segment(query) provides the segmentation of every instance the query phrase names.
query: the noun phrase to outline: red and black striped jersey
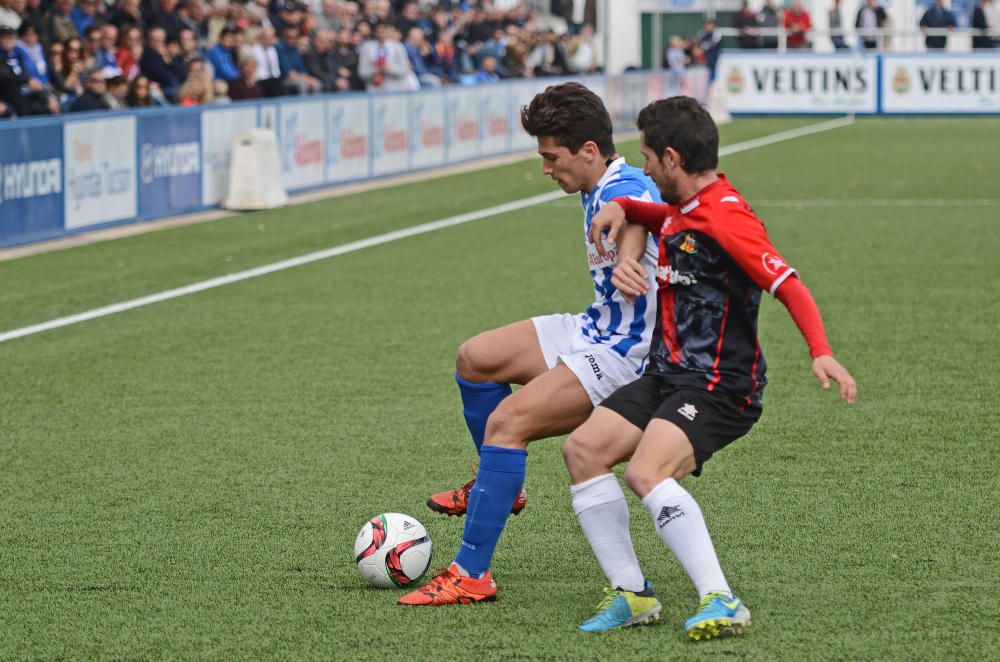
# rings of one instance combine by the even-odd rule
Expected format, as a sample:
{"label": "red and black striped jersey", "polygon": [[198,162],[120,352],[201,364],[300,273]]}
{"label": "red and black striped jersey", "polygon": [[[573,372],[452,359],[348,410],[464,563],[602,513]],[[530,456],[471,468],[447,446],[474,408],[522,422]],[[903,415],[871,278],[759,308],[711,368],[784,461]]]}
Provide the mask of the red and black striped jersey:
{"label": "red and black striped jersey", "polygon": [[657,276],[658,290],[657,323],[645,372],[665,377],[669,383],[732,394],[752,406],[759,406],[761,393],[766,383],[766,363],[757,334],[759,309],[762,289],[774,294],[779,285],[795,272],[770,243],[763,223],[721,172],[716,180],[683,204],[675,205],[615,199],[625,210],[628,221],[644,224],[659,241]]}

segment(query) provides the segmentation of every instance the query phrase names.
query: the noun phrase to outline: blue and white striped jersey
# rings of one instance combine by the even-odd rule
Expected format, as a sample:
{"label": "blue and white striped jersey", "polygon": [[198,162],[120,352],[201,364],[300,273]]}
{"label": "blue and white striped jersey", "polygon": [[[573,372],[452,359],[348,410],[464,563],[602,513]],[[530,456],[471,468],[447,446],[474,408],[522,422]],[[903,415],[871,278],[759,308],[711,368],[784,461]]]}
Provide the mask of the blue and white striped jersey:
{"label": "blue and white striped jersey", "polygon": [[581,333],[591,343],[609,346],[614,351],[624,357],[629,356],[643,362],[647,354],[655,325],[657,284],[655,280],[658,248],[656,236],[648,236],[645,253],[641,261],[650,282],[647,296],[637,298],[634,305],[627,303],[618,290],[611,283],[612,272],[617,263],[617,252],[611,249],[605,257],[600,256],[595,247],[587,241],[591,220],[604,205],[617,197],[627,197],[645,201],[662,201],[655,183],[638,168],[627,165],[622,157],[611,162],[603,177],[589,193],[581,193],[584,216],[584,242],[587,252],[588,266],[594,283],[595,301],[579,316]]}

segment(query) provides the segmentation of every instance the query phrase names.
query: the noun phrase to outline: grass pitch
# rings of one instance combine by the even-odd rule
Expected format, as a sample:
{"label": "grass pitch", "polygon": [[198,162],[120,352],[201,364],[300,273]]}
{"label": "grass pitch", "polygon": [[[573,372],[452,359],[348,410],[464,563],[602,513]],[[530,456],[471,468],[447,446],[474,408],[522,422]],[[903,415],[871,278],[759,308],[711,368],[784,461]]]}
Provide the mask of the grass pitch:
{"label": "grass pitch", "polygon": [[[463,339],[479,331],[532,315],[583,309],[591,296],[581,253],[580,211],[573,197],[0,345],[0,659],[654,659],[727,655],[757,659],[983,659],[1000,651],[998,478],[1000,277],[996,153],[997,119],[879,119],[726,157],[722,167],[763,218],[775,243],[811,288],[825,316],[832,346],[860,383],[859,403],[849,409],[814,384],[804,343],[781,305],[771,301],[762,308],[761,334],[770,367],[764,417],[751,434],[715,457],[702,478],[685,481],[703,508],[731,584],[753,611],[754,626],[744,638],[693,644],[680,629],[697,604],[691,583],[653,532],[642,505],[631,499],[637,555],[666,603],[659,625],[593,636],[574,631],[599,601],[604,580],[571,511],[557,439],[536,443],[529,452],[528,509],[510,522],[495,558],[499,602],[459,608],[407,609],[394,606],[400,592],[367,588],[353,567],[351,543],[364,520],[382,511],[404,511],[424,521],[435,541],[437,566],[451,561],[463,522],[435,517],[422,503],[429,493],[467,481],[473,456],[451,377],[454,351]],[[0,263],[0,332],[397,229],[553,190],[535,159],[514,165]],[[759,137],[815,119],[740,120],[723,128],[724,144]],[[622,151],[640,164],[636,143],[622,143]]]}

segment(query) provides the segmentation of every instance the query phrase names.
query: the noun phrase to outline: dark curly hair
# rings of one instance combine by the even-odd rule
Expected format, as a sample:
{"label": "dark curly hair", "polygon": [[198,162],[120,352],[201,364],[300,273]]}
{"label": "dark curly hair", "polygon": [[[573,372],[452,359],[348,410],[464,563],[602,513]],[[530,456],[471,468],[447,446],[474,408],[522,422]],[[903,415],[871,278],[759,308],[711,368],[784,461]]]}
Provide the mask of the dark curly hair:
{"label": "dark curly hair", "polygon": [[667,147],[673,148],[682,158],[681,166],[686,173],[694,174],[716,169],[718,162],[719,133],[716,124],[704,107],[695,99],[685,96],[675,96],[650,103],[638,114],[637,127],[643,134],[644,143],[660,158]]}
{"label": "dark curly hair", "polygon": [[553,137],[559,145],[575,153],[588,141],[595,142],[603,157],[612,157],[616,152],[612,134],[611,118],[602,101],[596,94],[580,83],[570,82],[549,87],[534,97],[530,104],[521,108],[521,122],[527,133],[533,137]]}

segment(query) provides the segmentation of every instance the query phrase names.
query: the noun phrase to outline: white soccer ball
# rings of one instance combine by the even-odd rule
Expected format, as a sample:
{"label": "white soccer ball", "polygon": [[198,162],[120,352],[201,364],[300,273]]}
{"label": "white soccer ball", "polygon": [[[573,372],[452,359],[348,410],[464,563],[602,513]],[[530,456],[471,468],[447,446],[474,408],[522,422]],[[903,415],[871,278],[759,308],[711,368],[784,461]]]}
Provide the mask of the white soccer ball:
{"label": "white soccer ball", "polygon": [[408,586],[416,582],[423,576],[430,564],[432,555],[432,542],[424,526],[414,518],[400,513],[384,513],[373,518],[364,525],[356,538],[354,550],[355,560],[362,576],[374,586],[387,588]]}

